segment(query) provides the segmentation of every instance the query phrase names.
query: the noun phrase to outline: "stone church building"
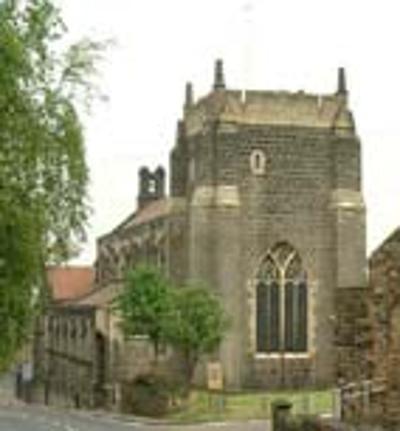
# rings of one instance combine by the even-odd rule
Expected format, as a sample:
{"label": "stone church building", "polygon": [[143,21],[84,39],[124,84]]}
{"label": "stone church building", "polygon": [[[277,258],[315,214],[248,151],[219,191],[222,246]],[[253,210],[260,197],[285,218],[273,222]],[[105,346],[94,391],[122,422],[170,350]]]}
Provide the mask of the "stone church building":
{"label": "stone church building", "polygon": [[302,92],[238,91],[226,87],[222,61],[216,61],[212,92],[195,101],[191,84],[187,84],[182,119],[178,121],[176,141],[170,157],[170,195],[165,195],[165,170],[160,167],[153,172],[144,167],[139,171],[140,183],[137,211],[113,231],[98,240],[97,279],[98,290],[120,281],[123,269],[140,261],[156,264],[178,283],[199,279],[219,294],[231,321],[231,328],[217,356],[222,361],[225,383],[230,388],[310,384],[324,385],[333,382],[335,357],[333,348],[336,313],[335,305],[343,289],[362,288],[366,286],[365,209],[361,188],[360,143],[349,106],[344,70],[340,68],[336,93],[326,95],[313,95]]}
{"label": "stone church building", "polygon": [[[222,61],[218,60],[215,65],[213,88],[208,94],[196,101],[191,84],[187,84],[182,116],[177,125],[176,141],[170,155],[169,182],[170,193],[166,195],[166,174],[162,166],[153,171],[145,167],[139,170],[138,209],[111,232],[98,239],[95,288],[91,294],[80,301],[82,305],[93,305],[107,312],[107,303],[120,287],[124,270],[140,262],[155,264],[178,284],[199,279],[219,295],[230,318],[230,328],[219,350],[213,358],[221,361],[225,385],[227,389],[332,384],[336,378],[335,332],[338,326],[340,305],[353,298],[352,291],[361,296],[366,286],[365,209],[361,184],[360,142],[349,106],[344,69],[339,69],[337,87],[335,93],[323,95],[283,91],[233,90],[226,87]],[[109,323],[103,329],[105,339],[109,342],[108,359],[110,382],[114,378],[118,360],[124,356],[121,352],[123,341],[115,326]],[[197,377],[204,382],[204,372],[200,369]]]}

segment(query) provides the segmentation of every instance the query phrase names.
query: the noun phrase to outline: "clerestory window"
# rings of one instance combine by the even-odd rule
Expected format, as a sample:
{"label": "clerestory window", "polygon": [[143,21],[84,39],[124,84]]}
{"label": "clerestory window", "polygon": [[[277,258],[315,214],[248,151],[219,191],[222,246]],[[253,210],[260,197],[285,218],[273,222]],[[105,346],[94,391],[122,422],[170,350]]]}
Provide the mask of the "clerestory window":
{"label": "clerestory window", "polygon": [[308,294],[306,273],[303,268],[301,258],[295,249],[287,243],[279,243],[267,254],[258,271],[256,285],[256,342],[257,352],[271,353],[276,352],[306,352],[308,347],[307,338],[307,327],[308,319],[307,315],[308,299]]}

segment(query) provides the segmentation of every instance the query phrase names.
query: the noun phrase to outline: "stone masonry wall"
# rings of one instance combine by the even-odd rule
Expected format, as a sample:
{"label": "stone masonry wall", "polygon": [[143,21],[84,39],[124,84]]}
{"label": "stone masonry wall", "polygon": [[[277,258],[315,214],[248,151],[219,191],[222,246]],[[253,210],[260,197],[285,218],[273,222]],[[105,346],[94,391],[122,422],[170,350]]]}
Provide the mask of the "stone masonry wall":
{"label": "stone masonry wall", "polygon": [[[300,252],[309,276],[311,317],[309,325],[310,351],[303,365],[290,366],[294,359],[287,355],[285,370],[298,369],[287,381],[300,381],[307,372],[307,381],[322,385],[332,382],[334,377],[333,338],[335,311],[335,292],[338,282],[337,257],[342,251],[336,237],[337,212],[334,192],[340,186],[350,190],[350,204],[359,205],[360,210],[352,220],[351,226],[356,228],[355,246],[348,251],[362,257],[347,263],[347,270],[356,273],[352,281],[358,286],[366,283],[360,274],[365,274],[365,236],[363,219],[364,215],[360,190],[359,143],[357,139],[346,137],[343,142],[330,130],[273,126],[241,126],[236,124],[212,123],[204,127],[205,133],[189,138],[189,148],[195,160],[196,174],[191,183],[191,193],[190,227],[192,234],[190,241],[192,276],[205,278],[209,284],[218,286],[229,306],[229,313],[233,318],[235,331],[231,332],[222,350],[230,345],[226,356],[237,360],[235,383],[248,386],[261,381],[275,381],[281,367],[278,361],[267,358],[255,358],[254,347],[251,343],[251,322],[254,318],[254,310],[246,306],[251,292],[252,277],[262,256],[278,241],[288,241]],[[253,172],[251,162],[254,151],[263,153],[266,161],[264,172]],[[222,256],[237,247],[240,253],[224,263]],[[230,242],[224,246],[223,234],[230,230]],[[236,204],[239,208],[236,217],[231,218]],[[224,205],[230,210],[221,210]]]}
{"label": "stone masonry wall", "polygon": [[369,381],[369,391],[360,393],[363,396],[344,397],[342,408],[345,419],[362,422],[374,422],[386,426],[398,426],[400,422],[400,307],[400,231],[396,229],[372,255],[370,259],[370,275],[368,295],[360,296],[349,290],[346,296],[338,297],[342,320],[337,336],[339,344],[338,349],[340,364],[340,377],[347,386],[356,385],[358,392]]}

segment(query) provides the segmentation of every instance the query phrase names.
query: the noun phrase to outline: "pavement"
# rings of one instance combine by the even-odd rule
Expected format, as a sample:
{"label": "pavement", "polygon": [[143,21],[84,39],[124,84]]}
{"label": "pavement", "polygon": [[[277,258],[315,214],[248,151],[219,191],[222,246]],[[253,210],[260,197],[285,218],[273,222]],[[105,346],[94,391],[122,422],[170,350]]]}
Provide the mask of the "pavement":
{"label": "pavement", "polygon": [[269,429],[267,421],[254,421],[230,423],[219,422],[188,425],[168,424],[166,422],[142,418],[135,418],[134,416],[113,414],[109,412],[99,411],[70,410],[22,403],[14,398],[14,378],[13,373],[0,377],[0,431],[130,431],[211,431],[215,430],[232,431],[265,431]]}
{"label": "pavement", "polygon": [[47,408],[40,406],[18,404],[14,404],[9,406],[0,406],[0,431],[127,431],[131,430],[140,431],[211,431],[215,430],[238,431],[266,431],[268,428],[267,423],[259,421],[255,421],[236,423],[210,423],[191,425],[172,425],[158,424],[155,422],[151,424],[141,422],[132,418],[132,421],[123,421],[118,418],[105,414],[97,415],[90,412],[59,410],[60,409]]}

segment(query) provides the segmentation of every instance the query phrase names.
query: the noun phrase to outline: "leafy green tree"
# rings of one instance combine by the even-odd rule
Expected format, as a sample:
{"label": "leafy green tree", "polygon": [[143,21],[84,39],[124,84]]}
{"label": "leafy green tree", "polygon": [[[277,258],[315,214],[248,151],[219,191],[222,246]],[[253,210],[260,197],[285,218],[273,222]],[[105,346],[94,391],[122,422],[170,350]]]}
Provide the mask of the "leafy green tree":
{"label": "leafy green tree", "polygon": [[117,295],[114,301],[114,306],[121,318],[121,326],[125,334],[129,336],[140,335],[146,335],[153,344],[154,348],[156,363],[158,359],[160,346],[165,341],[167,324],[173,306],[172,299],[172,287],[166,279],[155,267],[141,265],[126,272],[123,288],[119,295]]}
{"label": "leafy green tree", "polygon": [[123,287],[120,293],[114,300],[114,309],[121,318],[121,327],[126,335],[147,335],[153,344],[157,363],[159,348],[162,342],[168,344],[181,356],[184,381],[186,386],[190,384],[194,369],[201,355],[213,352],[221,342],[228,325],[226,314],[218,299],[208,288],[197,286],[190,286],[178,287],[169,281],[155,268],[151,266],[140,265],[126,273]]}
{"label": "leafy green tree", "polygon": [[168,321],[167,338],[170,344],[182,355],[184,376],[187,384],[191,383],[192,378],[195,367],[201,355],[211,353],[218,347],[222,340],[228,325],[226,314],[218,298],[208,288],[199,286],[186,286],[174,291],[173,309],[173,313]]}
{"label": "leafy green tree", "polygon": [[63,38],[67,30],[57,9],[50,0],[0,0],[0,7],[0,360],[0,365],[8,360],[23,340],[32,317],[35,304],[35,293],[40,292],[44,284],[44,267],[46,263],[67,259],[85,237],[85,227],[88,215],[87,187],[88,173],[85,157],[83,131],[77,106],[89,103],[96,89],[91,83],[95,69],[95,64],[104,45],[85,40],[66,48]]}

